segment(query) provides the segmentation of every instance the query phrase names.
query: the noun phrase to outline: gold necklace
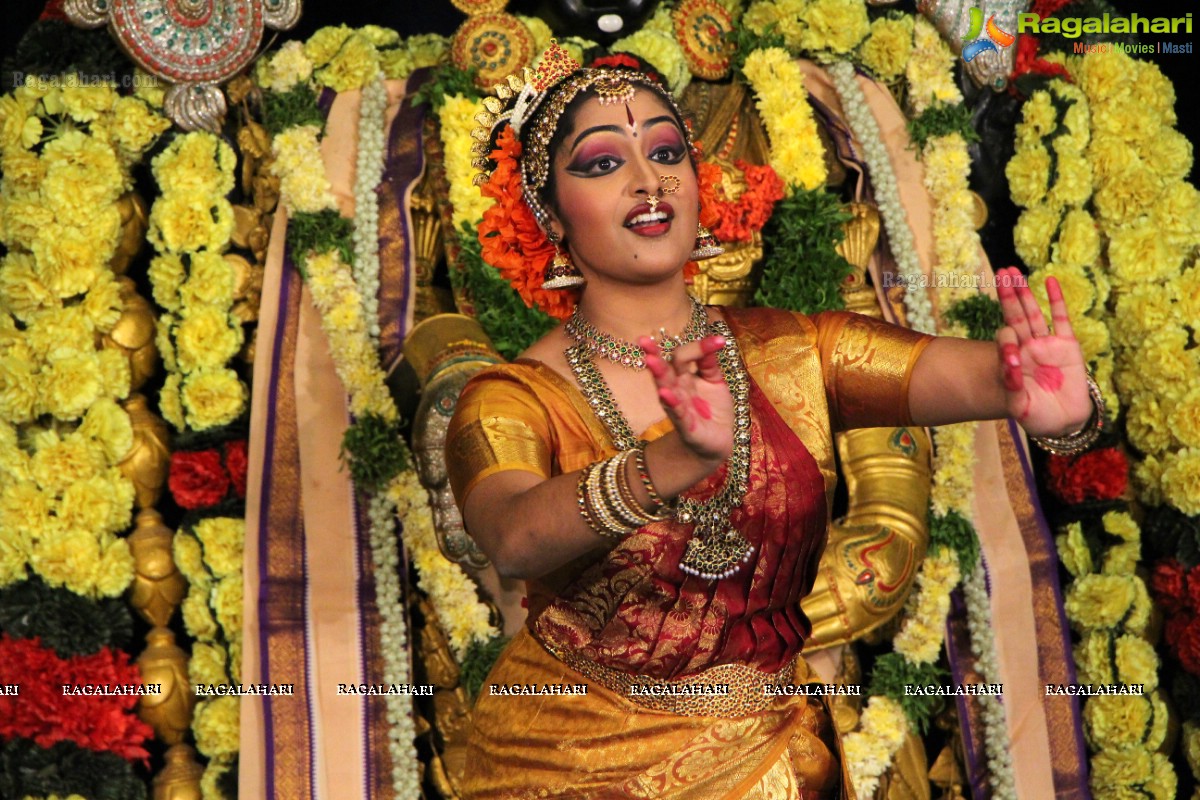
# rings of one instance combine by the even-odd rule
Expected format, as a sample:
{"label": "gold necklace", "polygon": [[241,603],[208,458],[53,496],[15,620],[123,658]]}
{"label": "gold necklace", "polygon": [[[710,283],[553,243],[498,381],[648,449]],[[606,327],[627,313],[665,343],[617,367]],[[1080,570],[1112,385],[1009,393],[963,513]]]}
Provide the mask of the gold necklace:
{"label": "gold necklace", "polygon": [[[580,346],[584,347],[599,358],[605,358],[628,369],[639,370],[645,368],[644,351],[640,346],[600,331],[580,313],[577,305],[572,315],[563,328],[564,332]],[[653,337],[659,345],[664,360],[670,361],[675,348],[700,339],[704,336],[708,325],[708,317],[703,305],[689,295],[692,309],[689,321],[683,332],[676,335],[668,335],[663,327],[659,329],[659,336]]]}
{"label": "gold necklace", "polygon": [[[723,485],[709,500],[702,502],[680,496],[675,509],[675,521],[696,525],[679,566],[683,572],[709,580],[731,577],[752,557],[755,548],[729,522],[730,513],[740,506],[748,485],[750,461],[750,430],[749,379],[736,342],[727,324],[721,320],[706,324],[706,332],[723,336],[727,343],[718,353],[718,361],[734,401],[735,409],[733,450],[726,464],[727,471]],[[639,441],[617,404],[603,376],[596,367],[596,354],[582,343],[566,348],[565,355],[587,401],[609,432],[618,451],[632,449]]]}

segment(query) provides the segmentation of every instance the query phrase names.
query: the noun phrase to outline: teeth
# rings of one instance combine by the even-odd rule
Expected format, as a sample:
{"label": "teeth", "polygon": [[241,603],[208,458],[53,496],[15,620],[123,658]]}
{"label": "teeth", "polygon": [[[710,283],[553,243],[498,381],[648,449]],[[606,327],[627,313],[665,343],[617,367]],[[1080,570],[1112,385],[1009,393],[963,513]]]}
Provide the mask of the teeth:
{"label": "teeth", "polygon": [[626,225],[631,226],[666,221],[668,218],[666,212],[657,211],[638,215],[629,221]]}

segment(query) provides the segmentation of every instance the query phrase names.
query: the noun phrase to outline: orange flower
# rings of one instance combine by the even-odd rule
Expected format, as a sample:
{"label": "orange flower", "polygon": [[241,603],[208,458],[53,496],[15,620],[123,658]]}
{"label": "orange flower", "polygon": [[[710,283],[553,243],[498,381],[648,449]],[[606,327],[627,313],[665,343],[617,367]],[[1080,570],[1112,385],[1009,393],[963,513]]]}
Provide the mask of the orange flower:
{"label": "orange flower", "polygon": [[717,164],[705,162],[700,164],[701,223],[708,227],[719,241],[734,242],[750,242],[754,231],[759,231],[771,217],[775,203],[784,197],[784,184],[770,165],[753,165],[739,159],[734,165],[743,172],[746,188],[736,201],[729,201],[722,186],[722,170]]}
{"label": "orange flower", "polygon": [[554,255],[555,249],[541,229],[523,197],[519,159],[522,147],[510,128],[504,128],[490,157],[497,165],[490,178],[481,188],[483,195],[495,199],[496,203],[485,212],[477,229],[484,261],[498,270],[514,288],[528,307],[537,307],[556,319],[566,319],[572,311],[579,295],[576,291],[548,290],[541,288],[544,272]]}

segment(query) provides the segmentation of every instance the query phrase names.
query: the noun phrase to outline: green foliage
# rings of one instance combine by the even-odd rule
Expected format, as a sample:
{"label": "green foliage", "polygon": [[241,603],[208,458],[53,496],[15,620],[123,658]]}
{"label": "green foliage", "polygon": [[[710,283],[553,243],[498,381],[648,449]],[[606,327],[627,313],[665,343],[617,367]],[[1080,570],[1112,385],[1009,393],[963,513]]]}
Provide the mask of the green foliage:
{"label": "green foliage", "polygon": [[879,657],[875,662],[868,691],[870,695],[885,695],[900,705],[913,728],[922,735],[927,731],[930,722],[941,710],[944,703],[944,696],[906,693],[905,686],[943,686],[948,676],[944,670],[935,664],[913,664],[898,653],[892,652]]}
{"label": "green foliage", "polygon": [[754,299],[755,304],[812,314],[823,310],[839,309],[845,305],[839,286],[851,272],[851,267],[835,248],[844,238],[843,224],[851,219],[836,196],[820,188],[812,190],[800,189],[777,204],[770,220],[763,230],[764,251],[764,267],[761,282]]}
{"label": "green foliage", "polygon": [[285,92],[265,91],[263,95],[263,125],[273,137],[293,126],[306,125],[315,125],[323,132],[326,119],[317,102],[317,95],[311,87],[301,82]]}
{"label": "green foliage", "polygon": [[499,353],[510,361],[555,326],[557,321],[539,309],[528,307],[513,287],[492,267],[483,261],[480,244],[474,230],[468,223],[464,223],[460,233],[461,254],[459,260],[460,269],[450,269],[450,276],[455,289],[466,293],[474,305],[476,317]]}
{"label": "green foliage", "polygon": [[24,81],[24,75],[54,76],[77,73],[89,79],[110,77],[119,83],[125,77],[133,75],[133,64],[124,54],[106,29],[92,30],[79,28],[60,20],[39,20],[30,26],[17,45],[14,54],[4,60],[0,76],[2,83],[1,92],[8,92]]}
{"label": "green foliage", "polygon": [[754,32],[744,25],[738,25],[732,32],[725,34],[725,41],[732,44],[734,48],[732,63],[734,73],[743,78],[742,69],[747,58],[754,50],[775,47],[786,49],[784,37],[775,31],[776,23],[770,23],[761,35]]}
{"label": "green foliage", "polygon": [[297,212],[289,221],[287,232],[287,242],[293,260],[304,278],[303,263],[309,253],[321,254],[336,250],[345,264],[352,265],[354,260],[352,239],[353,225],[352,221],[342,217],[336,210],[329,209],[316,213]]}
{"label": "green foliage", "polygon": [[922,113],[908,122],[908,127],[911,140],[917,147],[919,151],[923,151],[928,141],[933,138],[958,132],[967,142],[980,141],[979,135],[972,125],[971,112],[964,104],[948,104],[935,101]]}
{"label": "green foliage", "polygon": [[490,670],[509,641],[509,637],[497,636],[484,643],[472,642],[469,646],[460,669],[460,683],[468,692],[472,698],[477,696]]}
{"label": "green foliage", "polygon": [[416,92],[416,104],[428,104],[432,110],[437,111],[448,96],[459,95],[476,100],[482,96],[475,82],[478,69],[462,70],[448,60],[440,64],[432,70],[430,77]]}
{"label": "green foliage", "polygon": [[1004,323],[1002,310],[998,301],[984,294],[978,294],[956,302],[950,306],[945,316],[948,320],[958,323],[967,328],[969,338],[974,340],[991,341],[999,329]]}
{"label": "green foliage", "polygon": [[402,420],[389,421],[376,414],[366,414],[355,419],[344,434],[340,454],[359,490],[373,495],[384,489],[390,481],[408,466],[408,449],[404,443]]}
{"label": "green foliage", "polygon": [[939,548],[949,548],[956,553],[961,574],[965,576],[974,570],[980,554],[980,547],[977,534],[970,521],[952,509],[944,516],[936,514],[931,510],[928,517],[930,534],[929,550],[931,553]]}
{"label": "green foliage", "polygon": [[0,744],[0,797],[11,798],[81,795],[92,800],[146,800],[147,788],[130,763],[111,752],[94,752],[67,740],[60,741],[49,747],[43,747],[28,739],[18,737]]}
{"label": "green foliage", "polygon": [[133,635],[133,620],[127,604],[119,598],[92,600],[62,588],[52,588],[36,577],[0,589],[0,631],[15,639],[40,637],[42,644],[52,649],[62,658],[96,653],[104,646],[127,650]]}

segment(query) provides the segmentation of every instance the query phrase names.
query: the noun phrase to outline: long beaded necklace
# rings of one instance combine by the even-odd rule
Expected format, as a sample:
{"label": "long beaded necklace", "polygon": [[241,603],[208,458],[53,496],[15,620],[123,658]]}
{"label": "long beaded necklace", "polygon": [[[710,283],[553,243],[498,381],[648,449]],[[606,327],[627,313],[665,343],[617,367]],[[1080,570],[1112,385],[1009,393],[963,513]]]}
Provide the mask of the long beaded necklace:
{"label": "long beaded necklace", "polygon": [[[580,346],[584,347],[598,358],[605,358],[626,368],[640,370],[645,367],[644,350],[635,344],[600,331],[582,315],[577,305],[573,314],[564,326],[564,332]],[[689,296],[692,306],[689,322],[682,333],[673,336],[666,333],[665,328],[660,328],[659,336],[655,337],[665,360],[670,361],[674,348],[700,339],[704,336],[708,326],[708,318],[703,306],[694,298]]]}
{"label": "long beaded necklace", "polygon": [[[703,502],[681,497],[676,505],[675,520],[683,524],[695,523],[695,527],[680,563],[683,572],[709,580],[731,577],[752,557],[755,548],[729,522],[730,513],[740,506],[748,485],[750,458],[750,430],[749,379],[736,342],[727,324],[722,320],[709,323],[706,314],[703,335],[714,334],[724,336],[726,343],[716,356],[734,401],[735,409],[733,450],[726,463],[727,473],[721,489],[708,500]],[[606,381],[596,366],[597,353],[583,343],[565,349],[567,360],[580,385],[582,392],[599,419],[604,423],[618,450],[629,450],[640,442],[617,404]]]}

